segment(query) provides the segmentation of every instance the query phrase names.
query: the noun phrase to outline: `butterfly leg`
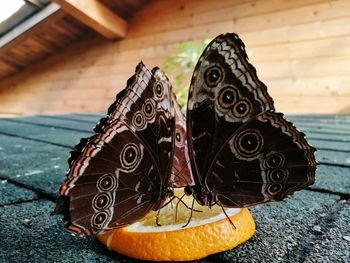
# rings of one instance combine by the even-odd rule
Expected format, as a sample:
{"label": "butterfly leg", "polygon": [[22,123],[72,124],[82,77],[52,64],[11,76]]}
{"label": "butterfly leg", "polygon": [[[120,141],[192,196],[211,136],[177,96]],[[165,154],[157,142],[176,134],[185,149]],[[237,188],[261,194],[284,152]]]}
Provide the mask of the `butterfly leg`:
{"label": "butterfly leg", "polygon": [[183,228],[189,225],[190,222],[192,218],[193,214],[194,207],[195,199],[193,198],[191,209],[190,217],[189,218],[186,224],[182,226]]}
{"label": "butterfly leg", "polygon": [[[169,202],[167,203],[170,203],[172,210],[174,207],[173,202],[172,202],[174,199],[175,198],[174,193],[174,187],[172,183],[168,190],[168,197],[169,197],[171,198]],[[166,205],[162,206],[163,207]]]}
{"label": "butterfly leg", "polygon": [[175,198],[179,198],[178,197],[173,195],[173,191],[171,191],[170,193],[169,191],[170,200],[169,200],[166,202],[158,209],[156,217],[156,224],[157,226],[161,226],[161,224],[159,222],[159,218],[160,210],[166,206],[170,203],[171,203],[171,207],[173,208],[173,206],[172,202]]}
{"label": "butterfly leg", "polygon": [[220,207],[221,207],[223,212],[233,227],[235,230],[236,228],[234,224],[230,218],[227,214],[221,202],[217,202]]}
{"label": "butterfly leg", "polygon": [[175,224],[177,220],[177,216],[178,206],[181,201],[187,208],[187,206],[182,200],[185,195],[185,192],[179,199],[178,197],[179,200],[176,205],[175,208]]}
{"label": "butterfly leg", "polygon": [[156,215],[156,218],[155,222],[157,226],[161,226],[161,224],[159,222],[159,217],[161,208],[159,208]]}
{"label": "butterfly leg", "polygon": [[183,198],[185,194],[183,196],[179,197],[175,196],[174,198],[175,200],[175,198],[178,199],[178,203],[176,205],[176,210],[177,208],[179,203],[181,203],[188,209],[190,209],[194,211],[195,212],[204,212],[201,210],[193,209],[193,206],[192,208],[187,205],[182,199]]}

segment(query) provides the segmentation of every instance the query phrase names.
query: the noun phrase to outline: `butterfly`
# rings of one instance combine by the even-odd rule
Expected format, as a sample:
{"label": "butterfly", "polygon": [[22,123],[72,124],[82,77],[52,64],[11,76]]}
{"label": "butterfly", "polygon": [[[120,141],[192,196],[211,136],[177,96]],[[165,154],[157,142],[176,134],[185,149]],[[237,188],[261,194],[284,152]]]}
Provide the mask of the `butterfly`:
{"label": "butterfly", "polygon": [[[67,173],[67,177],[60,189],[55,212],[66,215],[64,219],[68,221],[67,230],[77,235],[95,235],[100,232],[130,224],[145,216],[149,211],[159,209],[168,196],[172,195],[170,180],[172,174],[178,174],[181,166],[182,174],[189,173],[188,165],[185,159],[173,158],[175,153],[180,156],[185,156],[183,151],[187,150],[185,143],[185,123],[181,112],[172,92],[172,88],[166,76],[157,68],[149,71],[142,62],[136,68],[135,73],[127,82],[127,86],[118,94],[114,103],[109,107],[107,117],[101,119],[94,129],[95,135],[88,138],[84,138],[77,144],[68,161],[70,167]],[[171,183],[175,186],[187,185],[186,177],[179,180],[174,180],[174,175]]]}
{"label": "butterfly", "polygon": [[272,201],[282,200],[296,191],[306,187],[314,182],[316,169],[315,148],[309,145],[303,133],[298,131],[281,113],[275,112],[273,99],[268,94],[266,86],[258,79],[255,68],[249,63],[244,44],[235,33],[227,33],[217,37],[209,43],[200,58],[194,70],[189,91],[186,120],[181,111],[172,92],[172,87],[168,79],[158,67],[149,71],[142,62],[137,67],[133,76],[128,80],[126,88],[117,95],[116,101],[109,107],[107,117],[101,119],[95,129],[95,135],[82,140],[71,154],[66,180],[61,187],[55,211],[64,214],[67,221],[67,230],[78,235],[94,235],[112,229],[128,225],[139,220],[152,210],[159,211],[168,198],[173,197],[173,187],[185,187],[185,192],[192,195],[200,205],[211,206],[217,204],[223,207],[244,207]]}
{"label": "butterfly", "polygon": [[267,91],[267,87],[258,79],[255,68],[249,63],[244,44],[236,34],[229,33],[217,37],[206,48],[200,58],[194,71],[189,92],[187,111],[187,129],[188,147],[194,181],[193,194],[196,201],[202,205],[210,206],[217,204],[227,207],[244,207],[267,202],[281,200],[294,192],[314,183],[316,170],[315,149],[308,144],[303,133],[299,131],[279,113],[275,112],[274,103]]}

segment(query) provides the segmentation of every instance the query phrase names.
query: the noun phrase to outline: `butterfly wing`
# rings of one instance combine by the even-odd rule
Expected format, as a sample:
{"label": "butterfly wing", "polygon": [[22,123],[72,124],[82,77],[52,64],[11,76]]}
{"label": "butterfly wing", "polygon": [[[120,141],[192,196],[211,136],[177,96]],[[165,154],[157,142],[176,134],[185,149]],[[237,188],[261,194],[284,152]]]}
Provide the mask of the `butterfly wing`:
{"label": "butterfly wing", "polygon": [[206,184],[222,205],[230,207],[240,207],[249,206],[270,201],[279,201],[290,195],[295,191],[306,187],[314,182],[316,166],[314,154],[315,149],[308,144],[304,137],[304,134],[300,132],[289,122],[284,119],[282,113],[268,112],[264,112],[244,123],[228,140],[217,153],[211,164],[206,180]]}
{"label": "butterfly wing", "polygon": [[172,98],[174,107],[175,119],[175,134],[174,155],[173,160],[172,173],[170,183],[173,187],[178,188],[188,186],[193,186],[194,184],[190,163],[188,152],[187,142],[186,125],[186,120],[181,110],[181,109],[176,100],[176,96],[173,94]]}
{"label": "butterfly wing", "polygon": [[174,112],[174,108],[172,98],[172,87],[168,79],[159,68],[153,68],[151,72],[141,62],[136,69],[136,74],[128,80],[128,84],[136,81],[137,85],[132,86],[121,93],[124,98],[123,100],[117,99],[115,103],[111,105],[108,111],[108,120],[118,119],[122,119],[127,123],[136,128],[138,133],[153,151],[154,156],[160,166],[160,170],[166,177],[170,174],[169,170],[171,166],[170,162],[173,152],[173,141],[175,121]]}
{"label": "butterfly wing", "polygon": [[63,213],[68,221],[67,230],[75,234],[84,235],[94,235],[100,232],[127,225],[136,221],[144,216],[152,209],[157,209],[163,201],[171,167],[174,130],[174,114],[171,103],[171,86],[162,73],[157,68],[150,72],[141,62],[136,69],[135,75],[129,79],[127,86],[117,97],[116,101],[109,109],[108,116],[101,119],[99,123],[95,128],[96,134],[90,138],[84,139],[76,147],[69,160],[70,169],[67,174],[67,179],[61,187],[56,212]]}
{"label": "butterfly wing", "polygon": [[[314,149],[305,142],[302,135],[281,117],[278,122],[286,124],[278,128],[279,132],[275,131],[275,141],[264,138],[271,130],[259,132],[261,138],[267,145],[254,155],[257,166],[251,169],[250,164],[239,158],[235,161],[226,150],[237,151],[229,145],[237,136],[246,130],[252,129],[258,132],[260,123],[252,121],[265,116],[272,130],[272,119],[280,118],[268,113],[274,114],[274,107],[272,98],[268,94],[266,86],[258,79],[255,68],[249,63],[244,44],[236,34],[229,33],[219,36],[212,41],[204,51],[195,69],[190,87],[187,114],[187,124],[189,152],[193,174],[196,185],[196,199],[203,204],[216,203],[218,196],[223,204],[230,206],[242,206],[266,201],[262,189],[267,187],[261,174],[259,179],[255,178],[264,171],[265,167],[258,165],[258,158],[268,158],[270,152],[280,153],[289,145],[282,143],[278,145],[277,141],[284,136],[288,136],[292,143],[304,145],[297,154],[288,155],[285,164],[299,162],[304,163],[304,151],[313,153],[308,156],[308,162],[304,165],[314,171],[315,163],[313,155]],[[296,175],[292,172],[282,184],[289,184],[289,180],[296,183],[296,178],[304,186],[313,183],[312,173],[306,172]],[[239,192],[245,195],[258,194],[261,199],[253,200],[238,200],[230,197],[231,203],[224,201],[224,196],[230,196],[234,193],[237,198]],[[244,171],[244,179],[237,178],[237,171],[232,167],[240,167],[242,174]],[[275,144],[279,147],[268,150],[268,143]],[[283,133],[284,129],[292,129],[292,133]],[[223,188],[222,184],[232,185],[232,188]],[[252,143],[248,139],[247,143]]]}

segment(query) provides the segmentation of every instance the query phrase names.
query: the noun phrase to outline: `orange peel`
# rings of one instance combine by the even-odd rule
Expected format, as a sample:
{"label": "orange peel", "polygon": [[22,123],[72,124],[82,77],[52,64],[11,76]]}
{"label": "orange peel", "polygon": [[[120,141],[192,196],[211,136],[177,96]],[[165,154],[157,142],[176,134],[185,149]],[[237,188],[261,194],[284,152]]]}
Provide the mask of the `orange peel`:
{"label": "orange peel", "polygon": [[103,233],[97,236],[98,240],[104,244],[109,249],[132,258],[156,261],[183,261],[199,259],[207,256],[213,254],[231,249],[251,238],[255,231],[255,223],[248,209],[246,208],[230,208],[225,210],[234,225],[234,227],[229,221],[224,214],[221,207],[215,206],[211,208],[196,206],[195,209],[199,209],[203,212],[194,212],[189,225],[183,228],[190,215],[190,210],[179,204],[177,222],[174,224],[175,212],[174,208],[169,205],[161,210],[159,220],[162,226],[156,226],[155,221],[156,213],[152,212],[140,221],[125,227]]}

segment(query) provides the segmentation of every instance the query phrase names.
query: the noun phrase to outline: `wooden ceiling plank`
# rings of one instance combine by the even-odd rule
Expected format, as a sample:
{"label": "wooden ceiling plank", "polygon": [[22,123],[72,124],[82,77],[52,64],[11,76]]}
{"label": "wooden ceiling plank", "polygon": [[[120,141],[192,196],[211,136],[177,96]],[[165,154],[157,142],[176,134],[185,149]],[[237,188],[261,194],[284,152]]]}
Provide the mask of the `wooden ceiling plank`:
{"label": "wooden ceiling plank", "polygon": [[54,50],[52,49],[48,46],[46,46],[41,43],[36,39],[34,38],[36,37],[33,37],[29,38],[25,41],[29,44],[28,45],[32,46],[35,50],[41,50],[42,54],[43,52],[44,54],[53,52]]}
{"label": "wooden ceiling plank", "polygon": [[[74,39],[78,36],[81,36],[84,32],[85,31],[78,26],[77,25],[75,18],[74,21],[66,21],[66,19],[63,19],[53,26],[59,31],[64,34],[67,35],[68,38]],[[69,16],[67,16],[67,18],[72,18]]]}
{"label": "wooden ceiling plank", "polygon": [[55,0],[53,1],[60,5],[63,10],[76,19],[82,23],[88,26],[94,30],[108,39],[117,39],[122,38],[126,35],[127,29],[127,22],[112,11],[107,7],[97,0]]}
{"label": "wooden ceiling plank", "polygon": [[43,32],[37,35],[35,38],[38,42],[44,45],[49,47],[54,50],[56,50],[64,47],[70,40],[64,39],[59,35],[57,33],[55,29],[51,27],[50,32]]}
{"label": "wooden ceiling plank", "polygon": [[68,15],[65,17],[60,21],[59,20],[59,25],[64,25],[69,28],[69,30],[84,32],[85,33],[93,31],[91,29],[80,22],[78,21],[74,18]]}
{"label": "wooden ceiling plank", "polygon": [[15,65],[8,63],[5,61],[0,60],[0,74],[6,74],[14,72],[18,69],[17,68]]}

